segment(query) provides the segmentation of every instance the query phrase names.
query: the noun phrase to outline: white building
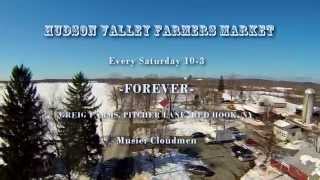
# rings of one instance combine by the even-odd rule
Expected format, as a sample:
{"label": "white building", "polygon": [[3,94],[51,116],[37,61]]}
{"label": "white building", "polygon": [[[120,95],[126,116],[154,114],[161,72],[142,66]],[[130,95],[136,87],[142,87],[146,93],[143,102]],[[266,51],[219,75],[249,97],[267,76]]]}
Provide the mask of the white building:
{"label": "white building", "polygon": [[244,104],[243,107],[244,109],[253,113],[257,114],[261,114],[265,113],[266,108],[263,106],[258,105],[260,104]]}
{"label": "white building", "polygon": [[301,128],[294,124],[284,120],[276,120],[278,121],[274,122],[273,132],[278,140],[285,141],[294,141],[300,139],[302,136]]}

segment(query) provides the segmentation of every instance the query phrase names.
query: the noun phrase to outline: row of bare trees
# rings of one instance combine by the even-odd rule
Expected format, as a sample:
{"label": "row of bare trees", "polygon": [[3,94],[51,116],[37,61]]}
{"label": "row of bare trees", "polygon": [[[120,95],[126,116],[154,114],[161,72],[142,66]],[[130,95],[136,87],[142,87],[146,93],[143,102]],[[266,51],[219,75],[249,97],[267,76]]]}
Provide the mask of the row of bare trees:
{"label": "row of bare trees", "polygon": [[156,104],[158,96],[156,95],[158,94],[147,93],[149,94],[136,94],[132,93],[126,94],[120,91],[120,86],[113,86],[110,95],[110,99],[113,103],[115,105],[116,111],[122,110],[123,106],[124,102],[125,104],[125,99],[129,99],[129,109],[134,110],[132,109],[148,111]]}

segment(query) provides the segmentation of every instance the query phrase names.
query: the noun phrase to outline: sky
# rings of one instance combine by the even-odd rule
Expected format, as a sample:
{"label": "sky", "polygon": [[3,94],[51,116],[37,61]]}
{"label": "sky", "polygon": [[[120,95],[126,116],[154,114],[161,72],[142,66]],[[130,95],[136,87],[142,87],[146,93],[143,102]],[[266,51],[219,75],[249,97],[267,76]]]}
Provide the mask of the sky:
{"label": "sky", "polygon": [[[119,1],[105,0],[69,1],[57,0],[53,1],[43,0],[24,1],[2,0],[0,4],[0,80],[7,80],[14,65],[24,64],[32,70],[34,79],[59,78],[70,78],[77,72],[82,71],[90,78],[98,78],[128,76],[144,76],[152,74],[160,76],[186,76],[190,74],[194,76],[215,77],[222,75],[226,76],[233,74],[239,77],[261,78],[281,80],[306,81],[320,82],[320,63],[319,59],[320,51],[320,1],[316,0],[294,1],[281,1],[277,0],[261,1],[251,0],[247,1],[175,0],[149,1],[145,0],[139,1],[125,0]],[[43,37],[45,24],[179,24],[274,24],[276,28],[275,36],[271,38],[133,38],[59,38],[52,39]],[[124,57],[169,57],[202,56],[207,59],[207,64],[203,66],[163,67],[155,66],[149,67],[137,66],[133,68],[124,66],[109,66],[107,60],[109,56]]]}

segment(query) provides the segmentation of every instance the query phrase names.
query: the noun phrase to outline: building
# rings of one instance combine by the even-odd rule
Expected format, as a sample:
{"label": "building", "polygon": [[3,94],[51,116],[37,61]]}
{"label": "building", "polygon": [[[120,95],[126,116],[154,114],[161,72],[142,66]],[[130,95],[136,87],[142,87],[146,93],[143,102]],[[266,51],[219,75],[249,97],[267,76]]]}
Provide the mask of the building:
{"label": "building", "polygon": [[273,133],[274,133],[276,138],[281,141],[294,141],[300,139],[302,136],[301,128],[298,126],[294,124],[284,120],[276,120],[278,121],[274,122]]}
{"label": "building", "polygon": [[283,102],[284,103],[278,102],[274,102],[276,103],[272,103],[272,107],[275,108],[286,108],[287,107],[287,103]]}
{"label": "building", "polygon": [[261,115],[265,113],[266,108],[263,106],[258,105],[260,104],[245,104],[242,106],[244,110],[252,113],[256,115]]}
{"label": "building", "polygon": [[287,174],[296,180],[319,180],[320,178],[320,153],[316,152],[315,146],[307,142],[303,143],[300,149],[297,153],[292,156],[285,156],[277,155],[277,157],[273,157],[271,160],[271,166],[286,174]]}

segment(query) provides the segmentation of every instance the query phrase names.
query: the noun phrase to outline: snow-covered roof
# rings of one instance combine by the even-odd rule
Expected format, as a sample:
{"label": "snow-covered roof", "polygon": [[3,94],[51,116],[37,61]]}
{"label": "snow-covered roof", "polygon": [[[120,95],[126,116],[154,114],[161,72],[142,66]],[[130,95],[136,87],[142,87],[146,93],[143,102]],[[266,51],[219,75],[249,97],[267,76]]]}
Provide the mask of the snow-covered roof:
{"label": "snow-covered roof", "polygon": [[311,163],[315,163],[315,165],[316,165],[314,170],[311,173],[311,175],[316,175],[320,176],[320,160],[319,158],[315,158],[309,155],[303,154],[305,155],[301,155],[300,158],[301,163],[307,166],[309,162]]}
{"label": "snow-covered roof", "polygon": [[320,153],[316,152],[313,144],[308,143],[304,142],[306,143],[302,143],[300,150],[293,156],[284,157],[282,160],[283,161],[287,164],[289,164],[294,166],[297,168],[298,168],[305,173],[310,176],[314,176],[319,177],[320,175]]}
{"label": "snow-covered roof", "polygon": [[297,127],[296,125],[287,121],[283,120],[278,120],[274,122],[275,127],[276,126],[284,129],[288,129],[292,128]]}
{"label": "snow-covered roof", "polygon": [[262,106],[260,106],[256,104],[245,104],[247,105],[243,105],[243,107],[244,109],[252,112],[258,114],[264,113],[265,112],[265,108]]}
{"label": "snow-covered roof", "polygon": [[281,120],[276,120],[278,121],[274,122],[274,126],[275,125],[279,127],[284,127],[282,128],[289,126],[290,124],[291,123]]}
{"label": "snow-covered roof", "polygon": [[272,87],[271,89],[278,91],[284,92],[288,91],[293,90],[293,88],[281,87]]}
{"label": "snow-covered roof", "polygon": [[309,88],[305,90],[305,94],[315,94],[315,90],[311,88]]}
{"label": "snow-covered roof", "polygon": [[235,109],[237,110],[241,110],[242,111],[246,109],[244,109],[242,104],[234,104]]}

